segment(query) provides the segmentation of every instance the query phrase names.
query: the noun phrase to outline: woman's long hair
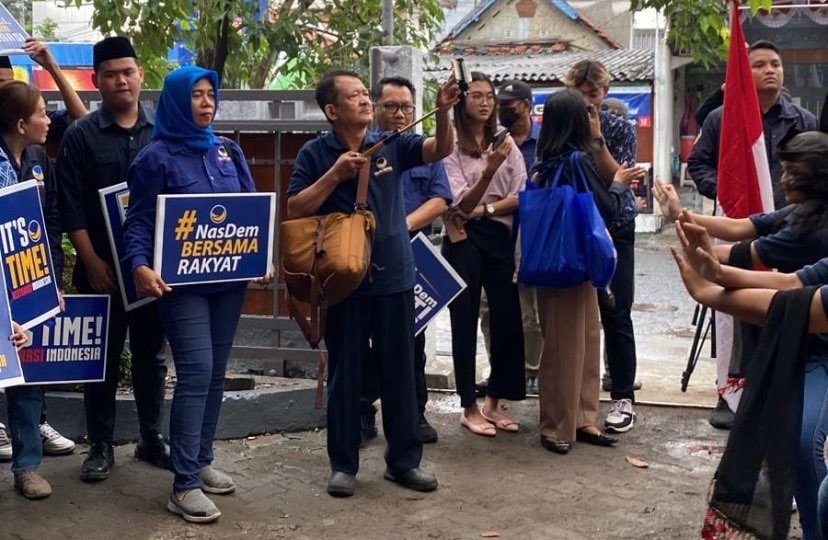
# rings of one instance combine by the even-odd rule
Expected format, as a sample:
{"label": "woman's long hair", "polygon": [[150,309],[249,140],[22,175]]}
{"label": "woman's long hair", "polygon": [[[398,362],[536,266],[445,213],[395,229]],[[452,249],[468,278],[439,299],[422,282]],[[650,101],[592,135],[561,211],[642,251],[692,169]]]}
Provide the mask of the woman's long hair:
{"label": "woman's long hair", "polygon": [[537,155],[539,161],[550,159],[572,149],[587,151],[591,138],[588,112],[582,94],[575,90],[563,90],[551,94],[545,102],[541,130],[539,135]]}
{"label": "woman's long hair", "polygon": [[[484,137],[481,145],[475,138],[470,125],[470,120],[466,112],[466,101],[469,95],[465,93],[454,107],[454,120],[459,149],[464,153],[476,157],[480,157],[491,143],[497,127],[497,103],[496,98],[493,104],[491,113],[484,127]],[[493,94],[495,91],[494,86],[490,78],[482,72],[474,71],[471,73],[472,79],[470,82],[479,81],[483,81],[487,82]]]}

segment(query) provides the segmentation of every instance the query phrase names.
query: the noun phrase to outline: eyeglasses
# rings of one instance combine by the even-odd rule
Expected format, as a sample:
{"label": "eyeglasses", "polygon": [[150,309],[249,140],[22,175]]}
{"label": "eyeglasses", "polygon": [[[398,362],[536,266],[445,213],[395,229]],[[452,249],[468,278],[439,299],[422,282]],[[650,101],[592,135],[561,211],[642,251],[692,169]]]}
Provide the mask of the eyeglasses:
{"label": "eyeglasses", "polygon": [[405,114],[412,114],[415,110],[415,106],[411,104],[398,104],[396,103],[388,102],[386,103],[378,104],[383,110],[387,114],[391,115],[396,113],[401,110]]}
{"label": "eyeglasses", "polygon": [[495,103],[495,97],[494,93],[486,93],[486,94],[479,92],[469,93],[468,97],[473,101],[479,103],[484,102],[490,102]]}

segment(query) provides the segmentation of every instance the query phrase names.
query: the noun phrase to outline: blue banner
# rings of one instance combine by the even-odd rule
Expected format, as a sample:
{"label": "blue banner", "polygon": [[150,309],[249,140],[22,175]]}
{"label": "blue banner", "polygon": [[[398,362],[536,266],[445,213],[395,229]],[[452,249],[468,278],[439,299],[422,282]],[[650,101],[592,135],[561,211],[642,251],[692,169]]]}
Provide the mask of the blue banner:
{"label": "blue banner", "polygon": [[[627,120],[632,124],[643,128],[652,127],[652,90],[648,87],[620,87],[611,87],[605,99],[614,98],[623,101],[627,106]],[[541,123],[545,102],[552,93],[564,89],[560,88],[533,89],[532,116],[533,121]]]}
{"label": "blue banner", "polygon": [[157,211],[154,262],[154,269],[169,286],[179,285],[251,280],[266,275],[272,263],[275,220],[275,193],[231,193],[216,194],[159,195],[157,203]]}
{"label": "blue banner", "polygon": [[43,322],[59,311],[58,283],[61,277],[54,274],[37,180],[29,180],[0,190],[0,248],[2,252],[2,265],[13,318],[26,330]]}
{"label": "blue banner", "polygon": [[34,327],[29,333],[29,340],[19,354],[26,384],[47,384],[93,382],[103,381],[105,376],[106,357],[108,333],[110,296],[106,295],[64,295],[65,310],[52,319],[41,325]]}
{"label": "blue banner", "polygon": [[21,48],[28,36],[28,34],[24,28],[2,3],[0,3],[0,55],[21,54],[25,54]]}
{"label": "blue banner", "polygon": [[419,334],[437,314],[445,308],[466,288],[466,284],[423,233],[419,233],[411,240],[411,244],[415,262],[415,286],[414,290],[415,304],[415,335]]}
{"label": "blue banner", "polygon": [[21,364],[15,347],[10,339],[13,333],[12,326],[12,320],[8,298],[2,291],[5,291],[5,279],[3,273],[0,273],[0,283],[4,286],[0,293],[0,388],[22,384],[24,382]]}
{"label": "blue banner", "polygon": [[111,249],[114,261],[118,261],[114,268],[118,282],[122,301],[126,311],[128,311],[155,300],[155,298],[149,297],[139,298],[129,266],[122,258],[125,249],[123,236],[124,230],[124,223],[129,202],[129,192],[126,182],[98,190]]}

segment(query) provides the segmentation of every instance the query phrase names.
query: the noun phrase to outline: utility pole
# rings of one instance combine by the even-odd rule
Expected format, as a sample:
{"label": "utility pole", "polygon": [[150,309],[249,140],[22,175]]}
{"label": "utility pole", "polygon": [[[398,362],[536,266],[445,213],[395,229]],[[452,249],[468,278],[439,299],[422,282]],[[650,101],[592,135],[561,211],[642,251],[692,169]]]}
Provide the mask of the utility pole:
{"label": "utility pole", "polygon": [[383,45],[389,46],[394,44],[394,0],[383,0],[382,7],[382,23]]}

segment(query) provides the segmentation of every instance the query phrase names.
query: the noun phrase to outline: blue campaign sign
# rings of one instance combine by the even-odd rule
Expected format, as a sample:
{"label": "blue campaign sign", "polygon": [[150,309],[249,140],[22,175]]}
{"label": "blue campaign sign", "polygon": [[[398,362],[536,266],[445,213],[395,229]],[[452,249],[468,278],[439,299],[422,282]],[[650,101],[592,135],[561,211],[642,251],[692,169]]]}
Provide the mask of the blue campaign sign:
{"label": "blue campaign sign", "polygon": [[442,256],[423,233],[419,233],[411,240],[411,244],[415,262],[415,276],[416,280],[414,289],[415,303],[415,335],[423,331],[430,321],[441,311],[445,308],[466,288],[466,284],[446,260]]}
{"label": "blue campaign sign", "polygon": [[3,273],[0,273],[0,283],[3,287],[0,291],[0,388],[19,385],[24,382],[21,364],[15,347],[10,339],[13,333],[12,326],[12,321],[8,297],[3,292],[5,289],[5,281]]}
{"label": "blue campaign sign", "polygon": [[179,285],[250,280],[264,276],[270,269],[273,253],[275,218],[275,193],[229,193],[214,194],[160,195],[157,201],[157,211],[154,256],[154,269],[169,286]]}
{"label": "blue campaign sign", "polygon": [[28,34],[24,28],[2,3],[0,3],[0,55],[25,54],[21,48],[28,36]]}
{"label": "blue campaign sign", "polygon": [[0,190],[0,247],[7,292],[10,300],[13,317],[23,328],[28,329],[48,319],[59,311],[58,282],[61,277],[54,274],[37,180],[29,180]]}
{"label": "blue campaign sign", "polygon": [[109,295],[64,295],[65,310],[49,321],[30,330],[28,342],[19,353],[26,384],[48,384],[94,382],[103,381],[105,375],[110,299]]}
{"label": "blue campaign sign", "polygon": [[123,235],[124,231],[124,223],[129,202],[129,190],[126,182],[98,190],[101,203],[111,250],[113,255],[113,260],[118,261],[115,265],[115,271],[123,304],[127,312],[155,300],[155,298],[149,297],[139,298],[135,286],[129,266],[121,257],[125,250]]}
{"label": "blue campaign sign", "polygon": [[[643,127],[652,127],[652,90],[649,86],[619,87],[611,87],[605,99],[614,98],[622,101],[628,106],[627,117],[631,124]],[[555,88],[533,88],[532,117],[533,121],[540,123],[542,119],[544,105],[549,96],[556,91],[561,91],[563,87]]]}

